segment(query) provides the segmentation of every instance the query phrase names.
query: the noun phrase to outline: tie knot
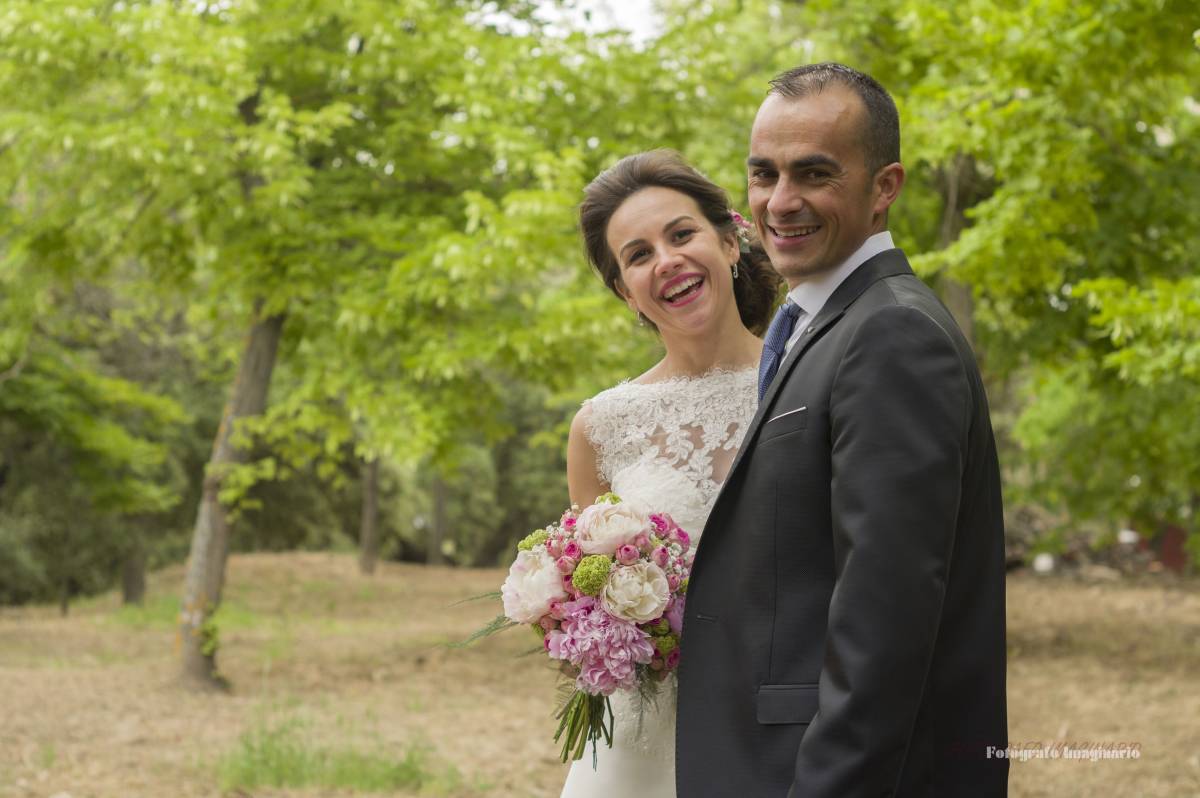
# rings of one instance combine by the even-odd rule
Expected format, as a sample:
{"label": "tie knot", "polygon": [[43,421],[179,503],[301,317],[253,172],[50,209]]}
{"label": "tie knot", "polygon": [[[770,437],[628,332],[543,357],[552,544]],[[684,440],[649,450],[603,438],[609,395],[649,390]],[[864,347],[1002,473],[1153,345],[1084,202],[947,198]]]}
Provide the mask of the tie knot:
{"label": "tie knot", "polygon": [[798,305],[790,299],[788,299],[783,306],[783,310],[793,321],[798,318],[802,311],[799,305]]}

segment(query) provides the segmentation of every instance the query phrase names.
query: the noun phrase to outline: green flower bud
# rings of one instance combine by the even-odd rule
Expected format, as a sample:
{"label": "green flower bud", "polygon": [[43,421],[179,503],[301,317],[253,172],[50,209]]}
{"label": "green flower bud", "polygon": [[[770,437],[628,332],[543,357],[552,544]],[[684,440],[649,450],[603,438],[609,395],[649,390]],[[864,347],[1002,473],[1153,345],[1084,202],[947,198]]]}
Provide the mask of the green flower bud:
{"label": "green flower bud", "polygon": [[663,636],[654,638],[653,643],[661,655],[665,657],[678,646],[678,637],[673,634],[668,634]]}
{"label": "green flower bud", "polygon": [[523,540],[519,542],[517,547],[519,551],[529,551],[534,547],[545,542],[549,536],[545,529],[538,529],[526,536]]}
{"label": "green flower bud", "polygon": [[681,581],[677,592],[681,594],[686,594],[690,578],[686,578]]}
{"label": "green flower bud", "polygon": [[608,492],[596,498],[595,504],[616,504],[621,502],[621,499],[615,494],[611,492]]}
{"label": "green flower bud", "polygon": [[670,623],[664,618],[655,623],[644,628],[649,633],[653,635],[659,636],[668,634],[670,631]]}
{"label": "green flower bud", "polygon": [[572,583],[581,593],[591,596],[597,595],[603,588],[607,581],[612,564],[611,557],[604,555],[590,555],[582,559],[577,566],[572,576]]}

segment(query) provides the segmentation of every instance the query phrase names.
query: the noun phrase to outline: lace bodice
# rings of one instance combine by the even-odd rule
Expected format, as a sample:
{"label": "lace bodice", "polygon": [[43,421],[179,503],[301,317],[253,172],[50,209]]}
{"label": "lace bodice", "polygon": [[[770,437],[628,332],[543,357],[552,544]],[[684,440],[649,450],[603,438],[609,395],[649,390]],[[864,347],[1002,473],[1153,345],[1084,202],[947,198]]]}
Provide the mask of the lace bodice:
{"label": "lace bodice", "polygon": [[657,510],[667,511],[696,541],[756,409],[757,368],[716,370],[698,377],[685,377],[650,383],[623,382],[589,400],[590,413],[585,426],[590,441],[597,454],[599,475],[622,499],[642,501]]}

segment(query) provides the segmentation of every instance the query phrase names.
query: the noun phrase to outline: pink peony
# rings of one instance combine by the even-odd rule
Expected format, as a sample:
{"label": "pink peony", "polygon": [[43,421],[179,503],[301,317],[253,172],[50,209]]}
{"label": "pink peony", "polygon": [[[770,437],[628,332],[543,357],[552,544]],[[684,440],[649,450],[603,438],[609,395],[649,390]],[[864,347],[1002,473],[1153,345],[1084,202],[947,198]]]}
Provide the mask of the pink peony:
{"label": "pink peony", "polygon": [[567,661],[579,668],[580,673],[576,680],[576,687],[590,694],[610,695],[618,689],[632,689],[636,684],[636,665],[649,663],[655,651],[648,635],[634,624],[611,616],[591,596],[563,604],[566,615],[559,629],[547,634],[548,652],[552,658]]}

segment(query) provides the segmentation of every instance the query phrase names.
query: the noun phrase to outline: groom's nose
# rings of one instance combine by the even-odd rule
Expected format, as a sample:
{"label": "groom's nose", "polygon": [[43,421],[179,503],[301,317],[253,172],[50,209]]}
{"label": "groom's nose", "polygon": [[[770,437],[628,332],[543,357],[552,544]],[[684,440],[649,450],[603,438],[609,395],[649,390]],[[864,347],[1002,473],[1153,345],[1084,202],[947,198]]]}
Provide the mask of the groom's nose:
{"label": "groom's nose", "polygon": [[769,220],[783,221],[794,214],[805,209],[805,200],[799,184],[785,175],[781,175],[776,182],[766,205]]}

